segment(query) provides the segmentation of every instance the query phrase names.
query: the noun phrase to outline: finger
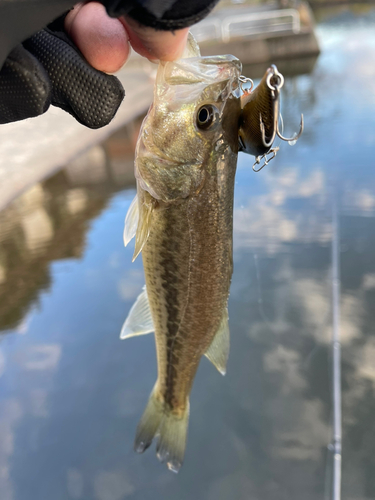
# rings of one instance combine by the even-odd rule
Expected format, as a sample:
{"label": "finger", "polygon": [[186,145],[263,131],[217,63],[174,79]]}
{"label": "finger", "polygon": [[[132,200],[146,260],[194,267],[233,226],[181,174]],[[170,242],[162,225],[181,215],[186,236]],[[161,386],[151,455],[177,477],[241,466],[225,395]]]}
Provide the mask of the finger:
{"label": "finger", "polygon": [[188,28],[177,30],[173,32],[157,30],[142,25],[128,17],[119,18],[127,30],[131,45],[135,51],[151,60],[174,60],[181,56],[186,44],[188,33]]}
{"label": "finger", "polygon": [[68,38],[67,34],[58,30],[54,31],[48,28],[42,30],[23,42],[24,48],[42,64],[48,80],[52,86],[51,102],[71,114],[81,123],[90,128],[99,128],[109,123],[115,114],[124,97],[124,90],[120,82],[116,77],[97,70],[90,65],[74,47]]}
{"label": "finger", "polygon": [[130,49],[129,44],[129,38],[123,24],[117,19],[110,18],[106,13],[104,6],[97,2],[90,2],[85,4],[77,4],[73,10],[68,13],[65,20],[65,29],[68,35],[77,46],[89,63],[95,68],[103,72],[112,73],[121,68],[128,58]]}

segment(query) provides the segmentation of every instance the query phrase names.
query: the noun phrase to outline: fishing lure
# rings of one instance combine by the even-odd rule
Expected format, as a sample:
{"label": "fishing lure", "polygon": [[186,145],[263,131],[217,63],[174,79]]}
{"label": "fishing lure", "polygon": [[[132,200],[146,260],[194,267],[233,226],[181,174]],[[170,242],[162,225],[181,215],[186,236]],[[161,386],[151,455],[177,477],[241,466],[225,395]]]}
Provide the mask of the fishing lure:
{"label": "fishing lure", "polygon": [[[283,123],[280,112],[280,92],[284,82],[284,77],[273,64],[266,72],[258,86],[253,90],[253,81],[242,76],[240,82],[243,93],[241,97],[241,105],[242,111],[240,119],[239,132],[239,150],[255,156],[256,160],[253,166],[253,171],[258,172],[272,160],[276,155],[279,149],[278,147],[272,148],[276,135],[284,141],[294,144],[302,134],[304,126],[303,115],[301,115],[300,130],[290,138],[284,137],[279,129],[279,122]],[[244,88],[245,83],[250,83],[250,88]],[[260,165],[262,159],[264,163]]]}

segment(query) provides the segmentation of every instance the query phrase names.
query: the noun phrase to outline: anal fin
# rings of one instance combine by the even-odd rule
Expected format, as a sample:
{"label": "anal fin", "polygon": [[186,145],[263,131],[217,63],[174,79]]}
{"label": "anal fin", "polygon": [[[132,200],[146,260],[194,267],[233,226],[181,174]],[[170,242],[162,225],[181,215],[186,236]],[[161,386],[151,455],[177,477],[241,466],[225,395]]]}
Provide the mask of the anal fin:
{"label": "anal fin", "polygon": [[225,375],[226,371],[227,360],[229,355],[230,339],[230,334],[228,322],[228,313],[227,309],[225,309],[219,328],[211,344],[207,350],[205,355],[213,364],[222,375]]}
{"label": "anal fin", "polygon": [[143,292],[139,295],[131,309],[122,327],[120,335],[120,339],[124,339],[136,336],[138,336],[150,333],[154,331],[154,327],[149,303],[146,288],[145,286]]}

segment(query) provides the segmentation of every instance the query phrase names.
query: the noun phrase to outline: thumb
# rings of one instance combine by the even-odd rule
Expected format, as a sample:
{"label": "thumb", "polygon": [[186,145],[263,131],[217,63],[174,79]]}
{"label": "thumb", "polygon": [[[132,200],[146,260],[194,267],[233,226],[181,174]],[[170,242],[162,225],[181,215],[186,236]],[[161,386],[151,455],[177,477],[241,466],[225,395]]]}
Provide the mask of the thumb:
{"label": "thumb", "polygon": [[129,17],[120,18],[128,34],[130,43],[136,52],[152,61],[159,60],[169,61],[174,60],[180,57],[186,45],[189,28],[185,28],[180,30],[170,31],[155,30],[154,28],[144,26]]}

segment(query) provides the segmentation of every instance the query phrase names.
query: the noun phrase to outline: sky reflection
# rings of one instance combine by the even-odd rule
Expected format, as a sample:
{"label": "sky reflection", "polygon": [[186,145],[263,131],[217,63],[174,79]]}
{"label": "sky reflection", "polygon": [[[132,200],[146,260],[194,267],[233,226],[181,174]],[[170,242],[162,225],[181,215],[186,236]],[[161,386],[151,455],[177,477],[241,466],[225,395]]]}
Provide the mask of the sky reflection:
{"label": "sky reflection", "polygon": [[151,335],[122,342],[118,338],[122,323],[144,283],[141,259],[131,265],[132,245],[124,250],[122,241],[123,219],[135,193],[131,169],[137,126],[131,126],[77,160],[55,176],[31,189],[0,214],[0,500],[80,499],[117,500],[126,499],[213,499],[312,500],[323,498],[329,490],[331,460],[327,447],[331,439],[331,271],[332,197],[337,196],[340,218],[342,344],[343,348],[343,498],[374,498],[375,394],[373,307],[375,295],[375,178],[371,160],[375,141],[374,84],[375,16],[372,10],[356,17],[344,13],[320,23],[318,31],[323,53],[310,71],[287,78],[282,102],[286,135],[297,127],[301,110],[305,116],[306,130],[294,148],[283,144],[275,160],[259,174],[251,172],[252,158],[240,154],[236,183],[234,225],[234,272],[229,305],[231,336],[231,351],[226,378],[221,378],[207,361],[203,359],[191,397],[191,417],[186,462],[177,479],[155,460],[154,450],[140,457],[132,452],[133,435],[156,375],[155,350]]}

